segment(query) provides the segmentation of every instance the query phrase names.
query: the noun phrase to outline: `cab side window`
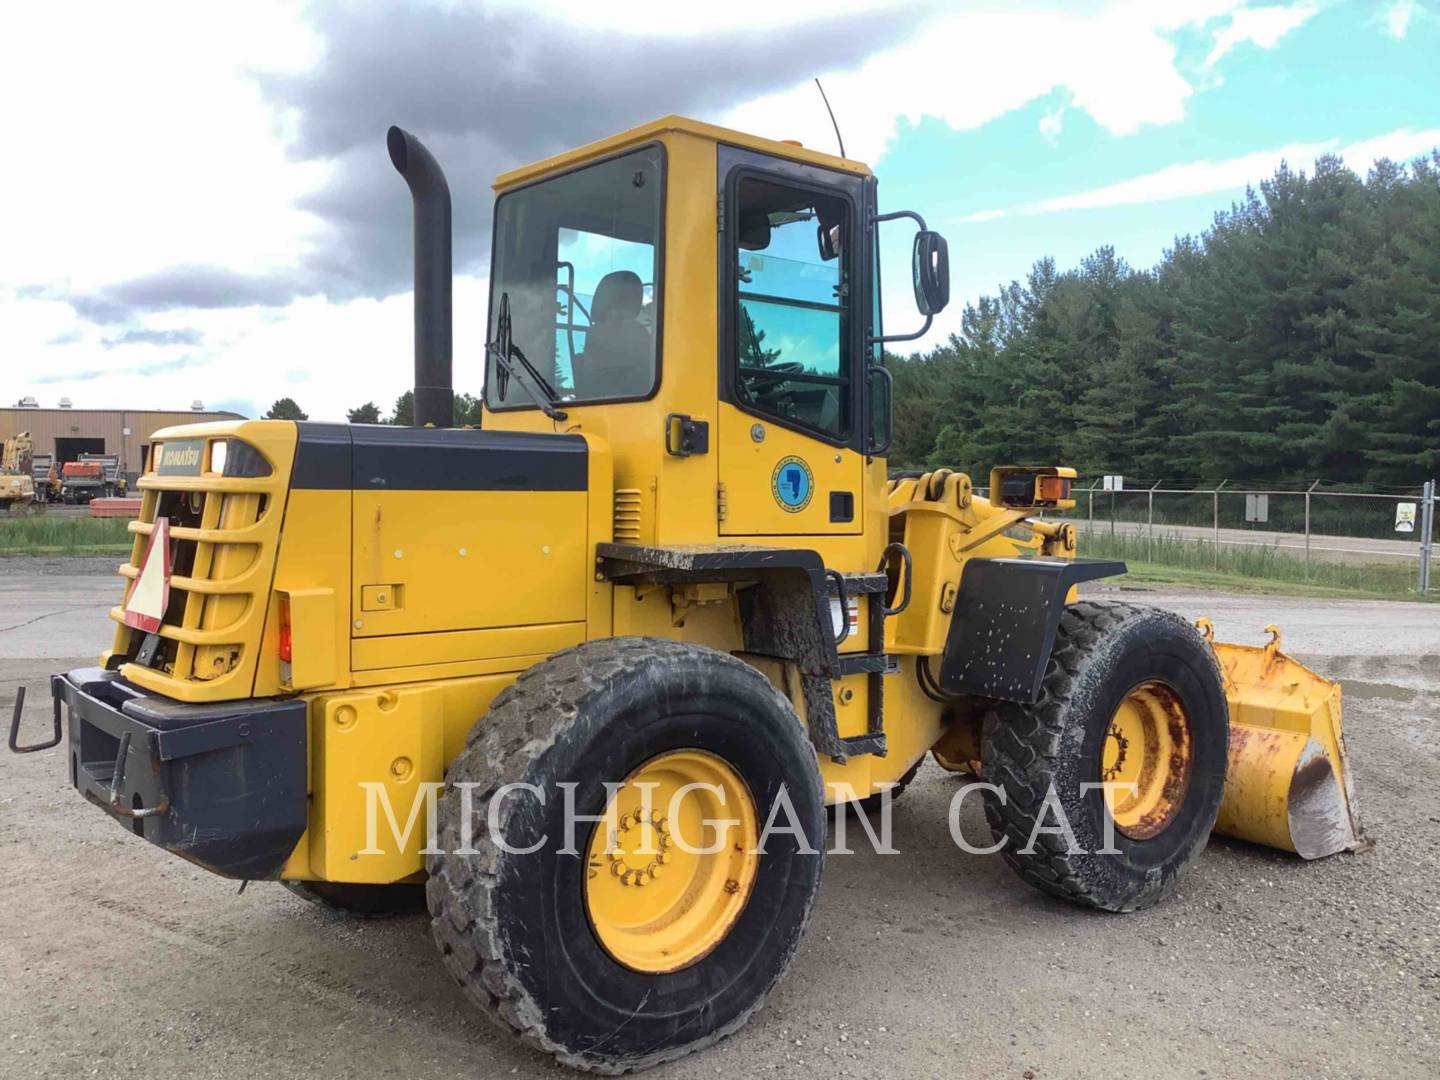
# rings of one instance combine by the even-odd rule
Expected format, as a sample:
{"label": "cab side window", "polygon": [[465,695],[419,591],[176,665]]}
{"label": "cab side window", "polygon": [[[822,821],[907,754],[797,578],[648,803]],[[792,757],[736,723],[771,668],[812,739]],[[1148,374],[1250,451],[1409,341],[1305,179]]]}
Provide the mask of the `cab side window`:
{"label": "cab side window", "polygon": [[[497,199],[488,340],[496,341],[501,309],[508,311],[512,363],[521,368],[520,382],[534,384],[524,365],[534,370],[548,396],[561,403],[643,399],[656,389],[659,361],[659,285],[665,155],[656,144],[504,193]],[[494,356],[487,356],[486,401],[488,408],[534,408],[532,396],[498,376]]]}
{"label": "cab side window", "polygon": [[736,385],[740,400],[754,410],[839,439],[850,432],[852,362],[850,352],[847,202],[759,177],[740,180],[736,209],[735,272],[736,278],[735,345]]}
{"label": "cab side window", "polygon": [[653,277],[656,260],[654,244],[579,229],[561,228],[558,235],[556,349],[559,382],[581,400],[643,396],[652,384],[656,332]]}

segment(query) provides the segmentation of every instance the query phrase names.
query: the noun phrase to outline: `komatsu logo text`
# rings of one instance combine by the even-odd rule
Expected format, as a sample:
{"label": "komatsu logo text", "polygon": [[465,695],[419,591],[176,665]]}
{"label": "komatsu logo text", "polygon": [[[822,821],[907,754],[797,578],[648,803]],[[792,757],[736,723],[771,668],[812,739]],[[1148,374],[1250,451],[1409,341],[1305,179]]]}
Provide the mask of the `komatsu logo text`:
{"label": "komatsu logo text", "polygon": [[162,475],[199,475],[203,458],[204,444],[203,440],[187,440],[163,444],[160,451],[160,456],[156,472]]}

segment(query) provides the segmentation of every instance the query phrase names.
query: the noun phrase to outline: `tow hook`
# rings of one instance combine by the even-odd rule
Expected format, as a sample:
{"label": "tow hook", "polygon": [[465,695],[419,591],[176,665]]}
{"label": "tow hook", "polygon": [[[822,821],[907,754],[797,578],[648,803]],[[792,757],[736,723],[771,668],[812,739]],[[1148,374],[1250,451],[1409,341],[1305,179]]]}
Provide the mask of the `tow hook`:
{"label": "tow hook", "polygon": [[162,796],[159,802],[152,807],[137,809],[126,805],[121,795],[121,789],[131,741],[131,732],[124,732],[121,737],[111,781],[109,796],[109,806],[112,811],[123,817],[135,819],[143,819],[163,814],[171,808],[168,796]]}

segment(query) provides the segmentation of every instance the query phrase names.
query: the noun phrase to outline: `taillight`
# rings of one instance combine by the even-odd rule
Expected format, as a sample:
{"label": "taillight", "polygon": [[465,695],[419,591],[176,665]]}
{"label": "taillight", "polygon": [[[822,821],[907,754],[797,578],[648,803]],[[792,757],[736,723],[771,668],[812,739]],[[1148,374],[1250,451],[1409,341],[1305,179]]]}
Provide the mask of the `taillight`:
{"label": "taillight", "polygon": [[278,642],[279,659],[283,662],[289,664],[292,660],[292,633],[290,615],[290,606],[288,597],[282,596],[280,600],[280,608]]}

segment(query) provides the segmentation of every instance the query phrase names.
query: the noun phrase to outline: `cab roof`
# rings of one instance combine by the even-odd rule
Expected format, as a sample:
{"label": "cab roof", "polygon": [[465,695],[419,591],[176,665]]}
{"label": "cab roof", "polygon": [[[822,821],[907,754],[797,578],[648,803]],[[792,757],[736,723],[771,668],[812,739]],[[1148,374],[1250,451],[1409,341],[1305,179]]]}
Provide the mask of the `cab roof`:
{"label": "cab roof", "polygon": [[861,162],[806,148],[797,144],[764,138],[675,115],[669,115],[620,133],[500,174],[492,185],[497,192],[526,183],[594,159],[605,157],[620,150],[654,140],[667,133],[683,133],[717,143],[723,143],[826,168],[867,176],[871,174],[869,167]]}

